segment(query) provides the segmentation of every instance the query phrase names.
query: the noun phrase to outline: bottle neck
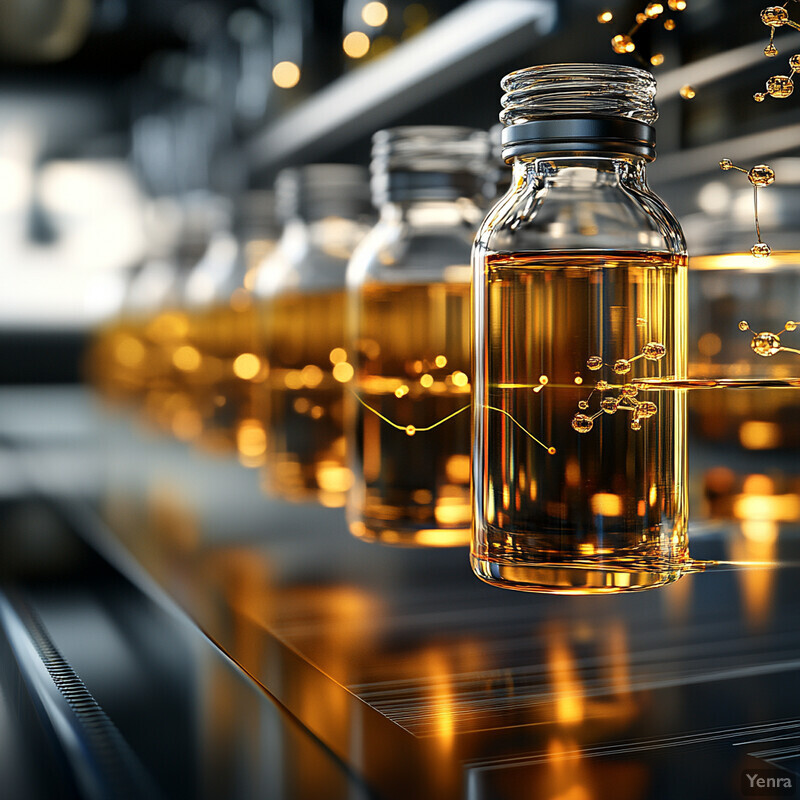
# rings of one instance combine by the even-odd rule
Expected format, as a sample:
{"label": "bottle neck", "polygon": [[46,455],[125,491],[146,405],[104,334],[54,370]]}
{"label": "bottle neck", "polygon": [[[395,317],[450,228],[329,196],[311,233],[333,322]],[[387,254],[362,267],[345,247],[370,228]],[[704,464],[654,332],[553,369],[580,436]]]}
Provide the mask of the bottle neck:
{"label": "bottle neck", "polygon": [[637,156],[622,155],[605,157],[587,156],[549,156],[540,158],[531,155],[514,157],[512,186],[516,187],[533,183],[546,186],[570,187],[575,189],[586,188],[622,186],[647,190],[645,159]]}
{"label": "bottle neck", "polygon": [[400,204],[433,202],[438,203],[454,202],[464,198],[478,198],[483,190],[486,178],[485,174],[464,170],[444,171],[386,170],[374,168],[372,180],[372,194],[373,204],[379,208],[388,203]]}
{"label": "bottle neck", "polygon": [[461,226],[465,221],[476,226],[484,216],[484,210],[471,198],[462,197],[445,199],[423,197],[421,198],[405,198],[401,200],[386,199],[380,207],[380,218],[382,222],[408,224],[415,228],[443,228]]}
{"label": "bottle neck", "polygon": [[359,221],[336,216],[328,216],[317,220],[306,220],[296,217],[288,221],[285,225],[277,245],[277,257],[279,261],[286,261],[295,265],[304,265],[313,270],[320,267],[316,262],[312,265],[306,263],[314,252],[330,259],[332,263],[346,262],[367,231],[368,225]]}
{"label": "bottle neck", "polygon": [[354,236],[368,227],[367,221],[331,214],[321,217],[304,218],[299,216],[292,217],[285,222],[282,229],[280,240],[289,239],[315,239],[319,237],[336,236],[337,232],[347,232],[349,236]]}

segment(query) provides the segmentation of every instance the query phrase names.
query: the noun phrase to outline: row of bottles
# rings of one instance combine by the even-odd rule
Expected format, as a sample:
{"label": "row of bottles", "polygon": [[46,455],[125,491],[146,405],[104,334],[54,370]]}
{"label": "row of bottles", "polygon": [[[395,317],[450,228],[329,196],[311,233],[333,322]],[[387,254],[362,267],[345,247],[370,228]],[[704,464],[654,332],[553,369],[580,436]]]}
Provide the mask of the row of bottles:
{"label": "row of bottles", "polygon": [[[484,193],[497,181],[486,133],[474,129],[430,126],[384,130],[375,135],[371,190],[364,169],[345,164],[316,164],[284,170],[276,181],[273,209],[265,192],[247,194],[233,212],[217,199],[192,198],[184,210],[172,265],[159,253],[132,278],[126,310],[95,341],[89,362],[94,381],[111,398],[139,405],[156,427],[214,452],[236,452],[243,465],[260,468],[267,493],[292,501],[315,501],[331,507],[345,506],[351,531],[361,538],[402,545],[467,545],[470,537],[470,246],[490,199]],[[150,310],[136,297],[150,291]],[[457,418],[424,430],[458,411]]]}
{"label": "row of bottles", "polygon": [[[472,569],[494,585],[539,591],[610,592],[664,585],[692,568],[687,541],[685,385],[702,367],[703,338],[687,338],[687,252],[679,224],[646,183],[645,164],[654,158],[655,81],[639,69],[601,65],[559,65],[521,70],[504,78],[502,142],[467,128],[419,126],[380,131],[374,136],[371,193],[363,169],[349,165],[310,165],[282,171],[275,188],[276,233],[268,194],[248,196],[233,212],[216,202],[188,206],[175,252],[171,285],[148,311],[134,301],[137,289],[164,267],[161,253],[132,280],[130,310],[98,337],[92,357],[96,379],[110,395],[134,400],[161,428],[213,450],[237,452],[242,464],[262,470],[265,490],[279,497],[345,508],[350,529],[358,538],[390,544],[436,546],[472,544]],[[499,171],[497,152],[514,170]],[[714,322],[697,311],[694,322]]]}

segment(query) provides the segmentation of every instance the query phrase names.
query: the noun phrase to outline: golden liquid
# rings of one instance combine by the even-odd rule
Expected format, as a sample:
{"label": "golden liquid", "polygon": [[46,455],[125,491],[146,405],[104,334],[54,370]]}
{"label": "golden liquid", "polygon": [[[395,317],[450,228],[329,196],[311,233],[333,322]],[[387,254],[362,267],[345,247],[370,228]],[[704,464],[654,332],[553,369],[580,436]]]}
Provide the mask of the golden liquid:
{"label": "golden liquid", "polygon": [[85,360],[85,370],[87,378],[108,401],[120,403],[131,400],[141,388],[141,375],[145,366],[146,349],[141,337],[141,326],[129,321],[117,320],[104,326],[95,333],[88,347]]}
{"label": "golden liquid", "polygon": [[[684,292],[684,260],[638,252],[600,253],[488,256],[485,263],[485,286],[476,287],[476,354],[474,483],[475,511],[472,563],[477,575],[495,585],[527,590],[585,593],[642,589],[675,580],[688,556],[686,535],[684,398],[681,391],[639,390],[636,400],[655,403],[658,411],[632,430],[633,413],[621,408],[611,414],[600,411],[601,399],[621,396],[622,386],[635,378],[671,377],[684,375],[684,308],[675,302]],[[590,356],[600,356],[606,365],[638,355],[647,342],[663,343],[667,354],[659,361],[637,358],[626,375],[617,375],[609,365],[593,372],[586,365]],[[581,401],[589,401],[585,416],[599,414],[586,434],[576,431],[571,424]],[[508,415],[548,446],[555,448],[555,455],[536,443]],[[609,382],[608,390],[591,392],[599,379]]]}
{"label": "golden liquid", "polygon": [[201,429],[198,413],[194,407],[194,402],[188,387],[184,383],[184,375],[199,368],[199,353],[188,343],[189,329],[189,315],[179,308],[165,308],[143,322],[141,336],[146,351],[145,368],[142,373],[143,404],[145,416],[152,425],[183,440],[196,439]]}
{"label": "golden liquid", "polygon": [[352,475],[345,461],[344,418],[344,389],[341,381],[334,378],[335,363],[344,344],[345,292],[337,290],[317,293],[293,293],[269,300],[260,311],[262,322],[262,347],[269,360],[269,373],[263,393],[257,391],[258,417],[264,422],[266,433],[265,489],[291,501],[314,500],[331,507],[344,505],[345,493],[352,483]]}
{"label": "golden liquid", "polygon": [[[800,320],[800,253],[785,251],[761,260],[753,258],[750,253],[695,257],[690,260],[689,281],[691,312],[689,320],[689,377],[703,379],[751,380],[790,379],[800,377],[800,354],[787,350],[768,357],[759,356],[751,347],[754,332],[767,331],[778,334],[788,320]],[[746,450],[788,450],[800,447],[800,417],[797,412],[799,403],[796,389],[754,387],[733,390],[693,392],[690,404],[690,432],[703,440],[740,444]],[[780,334],[781,346],[800,349],[800,333],[800,329]],[[741,320],[749,321],[752,331],[741,331],[738,326]]]}
{"label": "golden liquid", "polygon": [[[94,338],[87,354],[87,377],[106,398],[114,402],[139,402],[151,424],[181,439],[193,441],[207,450],[229,453],[243,446],[242,459],[251,462],[263,459],[263,434],[254,438],[252,430],[241,431],[255,425],[252,387],[265,380],[266,366],[256,355],[256,311],[247,293],[240,289],[229,302],[194,310],[165,309],[147,318],[119,320],[104,327]],[[246,353],[250,361],[236,361]]]}
{"label": "golden liquid", "polygon": [[[752,349],[754,333],[765,331],[780,335],[781,347],[800,349],[800,329],[780,333],[788,320],[800,320],[800,252],[780,251],[765,259],[756,259],[748,252],[690,258],[689,376],[695,378],[751,381],[749,387],[691,392],[688,410],[690,449],[703,468],[691,470],[692,514],[739,522],[749,547],[769,542],[779,523],[797,520],[796,484],[799,466],[795,454],[800,443],[800,395],[797,388],[771,388],[768,381],[797,379],[800,375],[800,354],[784,350],[764,358]],[[752,330],[739,330],[739,322],[747,320]]]}
{"label": "golden liquid", "polygon": [[[109,399],[116,402],[139,402],[153,390],[164,391],[170,368],[169,357],[172,350],[162,345],[175,334],[175,320],[178,313],[166,312],[152,317],[135,317],[118,320],[103,327],[94,338],[87,355],[87,374],[95,386]],[[179,323],[178,328],[184,330]]]}
{"label": "golden liquid", "polygon": [[187,430],[193,425],[197,432],[192,438],[204,449],[227,454],[236,450],[241,422],[253,418],[251,385],[263,381],[266,370],[261,360],[256,355],[256,311],[248,295],[240,291],[230,302],[187,312],[187,334],[173,349],[171,358],[172,376],[175,387],[186,399],[183,425]]}
{"label": "golden liquid", "polygon": [[[390,544],[438,546],[466,545],[469,541],[471,510],[469,482],[470,423],[468,410],[427,431],[415,430],[433,425],[470,404],[469,368],[470,288],[468,284],[428,283],[365,286],[354,299],[354,319],[358,320],[355,392],[374,412],[358,402],[352,402],[354,417],[352,448],[355,482],[347,507],[350,530],[358,537]],[[374,411],[402,427],[402,431],[385,422]],[[408,436],[407,425],[417,432]]]}

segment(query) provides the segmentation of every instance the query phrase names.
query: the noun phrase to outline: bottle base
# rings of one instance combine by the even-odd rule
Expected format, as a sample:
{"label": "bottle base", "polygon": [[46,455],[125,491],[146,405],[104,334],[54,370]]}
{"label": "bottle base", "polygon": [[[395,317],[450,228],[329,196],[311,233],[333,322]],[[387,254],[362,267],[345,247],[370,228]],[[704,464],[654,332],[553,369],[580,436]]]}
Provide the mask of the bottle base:
{"label": "bottle base", "polygon": [[473,572],[483,581],[497,587],[530,592],[556,594],[607,594],[647,590],[668,584],[680,578],[683,572],[677,565],[664,569],[642,565],[603,563],[549,563],[535,564],[501,563],[478,557],[472,554],[470,560]]}
{"label": "bottle base", "polygon": [[437,547],[441,548],[454,547],[465,547],[470,544],[471,536],[471,531],[470,527],[449,529],[417,527],[407,527],[382,521],[378,523],[361,520],[349,522],[349,528],[352,534],[363,541],[399,547],[420,548]]}

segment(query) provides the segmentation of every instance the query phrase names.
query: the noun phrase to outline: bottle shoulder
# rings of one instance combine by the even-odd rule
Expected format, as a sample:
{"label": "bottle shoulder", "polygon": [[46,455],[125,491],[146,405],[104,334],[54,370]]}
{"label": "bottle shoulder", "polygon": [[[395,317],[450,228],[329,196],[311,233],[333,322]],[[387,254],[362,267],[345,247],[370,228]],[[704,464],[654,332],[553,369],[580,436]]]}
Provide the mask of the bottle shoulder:
{"label": "bottle shoulder", "polygon": [[480,249],[496,252],[536,252],[544,250],[621,250],[662,252],[672,255],[686,255],[685,239],[678,221],[663,201],[643,183],[594,186],[551,186],[544,183],[515,185],[490,209],[475,237]]}
{"label": "bottle shoulder", "polygon": [[390,283],[423,280],[439,280],[448,267],[470,264],[470,254],[475,232],[475,223],[467,220],[462,220],[457,224],[438,225],[432,224],[418,225],[402,220],[381,220],[373,228],[355,250],[348,267],[348,284],[355,285],[369,281],[380,281]]}
{"label": "bottle shoulder", "polygon": [[255,268],[252,292],[257,297],[266,299],[282,293],[326,291],[344,288],[347,265],[359,240],[364,237],[365,227],[345,222],[341,225],[329,225],[317,231],[302,227],[286,231],[274,248]]}

